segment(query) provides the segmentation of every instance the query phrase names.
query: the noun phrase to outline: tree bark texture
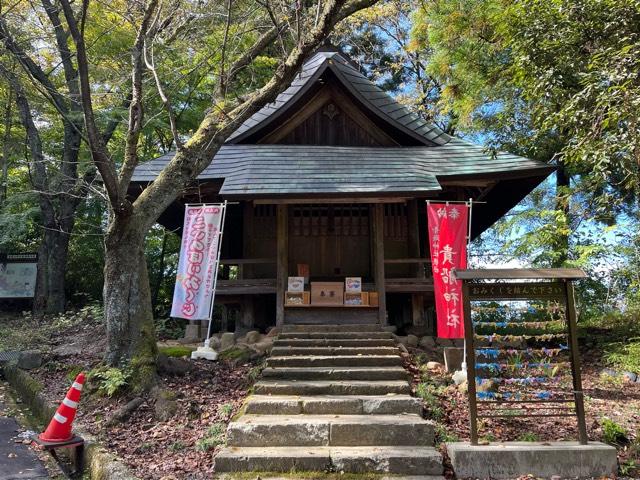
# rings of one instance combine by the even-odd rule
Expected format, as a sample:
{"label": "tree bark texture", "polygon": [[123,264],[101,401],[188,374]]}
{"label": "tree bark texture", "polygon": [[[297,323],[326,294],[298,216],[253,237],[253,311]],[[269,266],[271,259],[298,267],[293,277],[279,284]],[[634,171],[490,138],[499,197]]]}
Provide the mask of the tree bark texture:
{"label": "tree bark texture", "polygon": [[122,366],[122,362],[130,362],[136,377],[132,383],[136,388],[142,391],[148,389],[155,381],[155,359],[157,352],[150,288],[146,261],[144,253],[144,242],[145,232],[135,217],[114,216],[105,238],[104,297],[104,312],[107,325],[107,350],[105,359],[108,364],[115,366]]}

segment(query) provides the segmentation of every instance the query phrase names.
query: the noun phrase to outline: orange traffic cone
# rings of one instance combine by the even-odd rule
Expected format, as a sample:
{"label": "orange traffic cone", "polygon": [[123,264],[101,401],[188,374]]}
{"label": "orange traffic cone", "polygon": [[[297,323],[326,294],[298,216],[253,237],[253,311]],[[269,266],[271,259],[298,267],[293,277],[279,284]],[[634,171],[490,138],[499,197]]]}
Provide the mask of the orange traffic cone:
{"label": "orange traffic cone", "polygon": [[46,442],[65,442],[73,439],[72,430],[72,425],[76,412],[81,393],[85,379],[84,373],[80,373],[76,378],[50,423],[44,433],[39,435],[39,439]]}

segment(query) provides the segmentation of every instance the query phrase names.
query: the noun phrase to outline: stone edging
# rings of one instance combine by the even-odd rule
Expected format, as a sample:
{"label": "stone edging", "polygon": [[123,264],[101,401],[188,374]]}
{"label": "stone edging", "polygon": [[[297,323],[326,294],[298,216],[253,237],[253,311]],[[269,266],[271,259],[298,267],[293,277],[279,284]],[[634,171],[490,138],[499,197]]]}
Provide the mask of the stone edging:
{"label": "stone edging", "polygon": [[[94,436],[79,427],[74,431],[85,439],[85,473],[89,473],[92,480],[138,480],[122,462],[114,455],[108,452],[103,446],[99,444]],[[18,368],[16,363],[2,365],[1,370],[9,384],[18,393],[38,422],[45,425],[49,422],[55,412],[55,407],[47,402],[41,393],[42,387],[35,379],[26,372]]]}

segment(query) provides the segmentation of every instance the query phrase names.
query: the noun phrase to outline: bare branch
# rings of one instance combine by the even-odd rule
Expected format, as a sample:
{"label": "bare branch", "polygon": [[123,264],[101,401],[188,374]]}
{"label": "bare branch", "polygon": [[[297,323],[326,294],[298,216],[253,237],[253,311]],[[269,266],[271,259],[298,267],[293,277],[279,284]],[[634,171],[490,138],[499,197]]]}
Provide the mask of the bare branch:
{"label": "bare branch", "polygon": [[[151,72],[155,82],[157,90],[168,116],[173,139],[177,149],[182,148],[182,143],[180,139],[177,127],[175,114],[171,103],[163,88],[159,75],[155,66],[153,43],[156,38],[150,38],[143,44],[143,53],[144,59],[147,69]],[[160,9],[158,9],[154,24],[158,21],[160,13]],[[149,46],[149,41],[152,44]],[[150,30],[154,30],[152,27]]]}
{"label": "bare branch", "polygon": [[[131,52],[132,70],[132,100],[129,109],[129,121],[126,140],[123,165],[118,179],[120,196],[125,197],[128,186],[134,171],[139,162],[138,149],[138,143],[143,124],[144,112],[143,108],[142,77],[144,64],[145,46],[146,39],[149,29],[158,18],[153,16],[158,4],[158,0],[151,0],[147,6]],[[158,83],[160,92],[162,87]]]}
{"label": "bare branch", "polygon": [[7,69],[4,65],[0,64],[0,73],[8,82],[15,93],[16,97],[16,103],[22,124],[25,130],[31,160],[29,164],[33,173],[32,178],[32,183],[34,187],[44,193],[38,196],[40,204],[44,214],[50,214],[54,211],[47,193],[49,188],[49,181],[45,164],[45,158],[43,153],[42,142],[31,113],[31,109],[29,104],[23,87],[19,80],[14,73]]}

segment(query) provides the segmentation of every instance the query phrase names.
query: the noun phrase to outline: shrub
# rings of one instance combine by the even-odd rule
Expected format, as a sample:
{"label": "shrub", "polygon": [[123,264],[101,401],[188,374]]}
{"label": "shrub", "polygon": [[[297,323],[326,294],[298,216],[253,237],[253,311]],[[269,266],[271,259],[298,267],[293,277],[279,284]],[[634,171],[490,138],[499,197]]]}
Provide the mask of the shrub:
{"label": "shrub", "polygon": [[440,404],[440,400],[437,395],[437,387],[424,382],[418,384],[416,387],[416,395],[424,401],[425,406],[430,413],[431,419],[438,420],[444,416],[444,412]]}
{"label": "shrub", "polygon": [[97,384],[98,392],[111,397],[117,393],[122,392],[128,384],[132,371],[128,368],[107,367],[103,366],[92,370],[89,374],[89,380],[97,380]]}
{"label": "shrub", "polygon": [[603,433],[603,440],[607,443],[614,445],[622,445],[628,443],[627,432],[623,427],[612,420],[607,418],[603,418],[601,422]]}

